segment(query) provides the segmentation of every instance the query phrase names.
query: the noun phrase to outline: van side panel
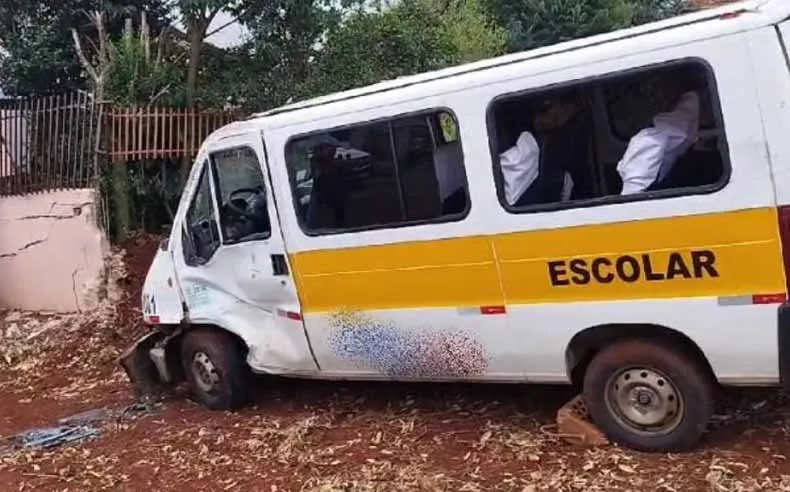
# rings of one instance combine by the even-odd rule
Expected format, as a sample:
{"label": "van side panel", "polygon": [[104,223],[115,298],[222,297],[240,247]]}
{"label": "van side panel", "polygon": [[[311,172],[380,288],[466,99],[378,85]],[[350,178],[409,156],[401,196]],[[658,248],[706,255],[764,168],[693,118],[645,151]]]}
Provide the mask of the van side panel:
{"label": "van side panel", "polygon": [[342,306],[363,310],[478,307],[485,306],[696,297],[727,297],[782,294],[785,290],[775,208],[764,208],[732,212],[516,233],[479,237],[296,253],[291,256],[298,276],[304,313],[329,313]]}
{"label": "van side panel", "polygon": [[[676,42],[680,34],[662,33],[645,37],[641,45],[662,46],[639,51],[630,40],[509,66],[425,85],[433,92],[416,97],[417,87],[369,97],[361,111],[318,118],[271,131],[275,178],[287,183],[284,149],[288,138],[302,133],[441,106],[451,109],[458,117],[472,204],[469,216],[459,222],[310,236],[300,230],[293,206],[284,207],[284,227],[310,339],[324,376],[353,378],[458,379],[557,382],[567,381],[565,353],[574,334],[602,324],[662,325],[685,334],[700,347],[721,382],[735,384],[769,383],[778,381],[777,304],[755,304],[754,299],[774,301],[785,292],[774,191],[757,91],[750,72],[748,32],[683,43]],[[489,103],[499,95],[615,73],[691,57],[703,60],[714,70],[731,170],[728,184],[716,192],[514,215],[504,210],[496,194],[486,120]],[[290,188],[276,188],[279,203],[291,203]],[[718,30],[718,22],[742,22],[732,18],[698,26],[701,31]],[[622,47],[622,57],[610,55]]]}
{"label": "van side panel", "polygon": [[[775,208],[760,209],[448,240],[295,253],[292,258],[311,340],[330,375],[352,374],[356,377],[452,378],[565,382],[563,353],[568,340],[585,327],[608,324],[657,324],[680,330],[704,348],[721,381],[737,384],[746,373],[750,384],[775,381],[775,344],[764,347],[764,338],[747,327],[775,325],[776,305],[753,305],[753,298],[774,299],[784,294],[784,284]],[[371,373],[360,373],[360,364],[371,369]]]}

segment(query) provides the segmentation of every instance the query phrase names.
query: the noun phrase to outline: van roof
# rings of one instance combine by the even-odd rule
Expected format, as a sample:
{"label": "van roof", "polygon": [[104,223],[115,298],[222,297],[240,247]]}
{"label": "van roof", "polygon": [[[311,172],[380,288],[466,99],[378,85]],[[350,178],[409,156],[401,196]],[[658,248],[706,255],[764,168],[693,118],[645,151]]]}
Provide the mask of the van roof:
{"label": "van roof", "polygon": [[515,53],[424,73],[401,77],[366,86],[293,103],[252,115],[249,119],[279,114],[323,105],[445,78],[539,58],[656,32],[699,23],[719,18],[724,15],[748,12],[759,12],[764,14],[766,24],[790,18],[790,0],[747,0],[678,16],[665,20],[570,41],[522,52]]}

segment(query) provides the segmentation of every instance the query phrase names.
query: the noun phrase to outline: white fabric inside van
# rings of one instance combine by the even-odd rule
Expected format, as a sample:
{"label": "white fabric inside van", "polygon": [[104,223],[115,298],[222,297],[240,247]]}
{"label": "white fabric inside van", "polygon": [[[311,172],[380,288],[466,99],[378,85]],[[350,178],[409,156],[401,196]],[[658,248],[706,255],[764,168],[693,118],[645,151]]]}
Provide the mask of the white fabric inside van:
{"label": "white fabric inside van", "polygon": [[698,139],[700,106],[699,97],[695,92],[687,92],[681,98],[679,102],[671,112],[658,114],[653,121],[653,126],[641,131],[632,137],[623,157],[616,167],[623,181],[622,196],[642,192],[654,183],[663,179],[670,171],[679,157],[685,153]]}
{"label": "white fabric inside van", "polygon": [[515,145],[500,155],[500,165],[504,180],[505,196],[509,205],[514,205],[521,196],[537,178],[539,173],[539,147],[537,141],[530,132],[524,131],[520,135]]}
{"label": "white fabric inside van", "polygon": [[456,141],[442,146],[436,149],[434,153],[434,162],[439,190],[440,199],[444,200],[461,188],[465,187],[465,180],[463,164],[463,154],[460,141]]}

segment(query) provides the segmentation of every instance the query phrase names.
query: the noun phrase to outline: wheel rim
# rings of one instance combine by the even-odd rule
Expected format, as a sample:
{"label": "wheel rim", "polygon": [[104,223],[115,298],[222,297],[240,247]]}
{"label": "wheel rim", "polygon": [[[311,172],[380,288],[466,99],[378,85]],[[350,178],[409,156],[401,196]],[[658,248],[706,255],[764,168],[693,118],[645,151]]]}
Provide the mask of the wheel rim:
{"label": "wheel rim", "polygon": [[610,411],[623,426],[640,435],[662,435],[673,431],[681,423],[684,407],[684,403],[681,395],[672,381],[657,370],[637,367],[622,370],[611,377],[607,385],[606,401]]}
{"label": "wheel rim", "polygon": [[212,393],[216,391],[221,381],[218,371],[208,355],[202,352],[198,352],[193,356],[192,365],[192,370],[197,387],[202,391],[206,393]]}

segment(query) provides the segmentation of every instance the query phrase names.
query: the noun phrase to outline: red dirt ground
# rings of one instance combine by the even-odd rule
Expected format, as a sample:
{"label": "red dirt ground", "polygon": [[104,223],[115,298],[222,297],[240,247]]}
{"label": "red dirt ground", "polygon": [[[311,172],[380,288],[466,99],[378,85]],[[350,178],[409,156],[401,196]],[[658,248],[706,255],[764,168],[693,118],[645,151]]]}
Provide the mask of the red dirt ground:
{"label": "red dirt ground", "polygon": [[[729,393],[714,427],[698,451],[684,455],[646,455],[613,447],[585,449],[564,444],[553,432],[554,412],[573,395],[567,388],[527,386],[345,383],[262,378],[256,384],[256,405],[235,414],[208,411],[190,402],[180,390],[167,397],[155,414],[107,422],[96,440],[46,451],[0,451],[0,481],[3,490],[70,491],[116,490],[295,491],[539,491],[614,491],[618,490],[713,491],[790,490],[790,408],[776,392]],[[114,358],[146,329],[140,322],[139,304],[141,283],[156,247],[156,237],[140,236],[126,245],[124,298],[109,310],[110,324],[84,316],[26,344],[24,353],[0,365],[0,435],[8,436],[34,426],[53,425],[58,418],[101,407],[120,408],[132,402],[130,389]],[[5,329],[0,315],[0,343]]]}

